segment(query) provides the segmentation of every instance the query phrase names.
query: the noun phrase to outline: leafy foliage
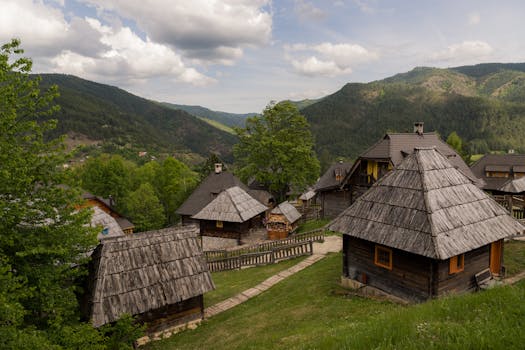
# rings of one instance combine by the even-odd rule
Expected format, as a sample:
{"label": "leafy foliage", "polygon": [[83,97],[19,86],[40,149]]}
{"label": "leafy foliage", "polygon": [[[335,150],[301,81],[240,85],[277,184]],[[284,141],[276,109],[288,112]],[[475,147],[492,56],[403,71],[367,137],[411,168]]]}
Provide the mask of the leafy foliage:
{"label": "leafy foliage", "polygon": [[64,161],[63,145],[60,139],[46,141],[43,135],[55,127],[56,122],[50,118],[59,108],[51,103],[57,95],[57,87],[50,87],[46,92],[41,93],[38,80],[29,76],[32,64],[31,60],[19,57],[23,52],[19,47],[19,40],[13,40],[0,48],[0,148],[0,282],[0,349],[79,349],[84,348],[105,349],[104,336],[88,324],[79,322],[79,309],[76,297],[77,279],[87,273],[84,267],[89,251],[97,244],[96,231],[88,226],[91,213],[88,209],[78,210],[80,194],[73,189],[62,186],[64,175],[60,170]]}
{"label": "leafy foliage", "polygon": [[239,143],[234,146],[234,153],[240,176],[246,181],[249,177],[253,177],[262,184],[268,184],[270,189],[280,201],[285,199],[286,192],[291,188],[297,187],[301,190],[316,180],[319,173],[319,163],[313,151],[314,142],[306,120],[292,103],[286,101],[275,105],[269,105],[263,112],[263,116],[248,118],[244,129],[239,128],[235,129],[239,138]]}
{"label": "leafy foliage", "polygon": [[142,183],[136,191],[131,192],[128,196],[126,202],[127,213],[132,218],[137,231],[147,231],[162,228],[164,225],[165,217],[163,208],[151,184],[147,183]]}

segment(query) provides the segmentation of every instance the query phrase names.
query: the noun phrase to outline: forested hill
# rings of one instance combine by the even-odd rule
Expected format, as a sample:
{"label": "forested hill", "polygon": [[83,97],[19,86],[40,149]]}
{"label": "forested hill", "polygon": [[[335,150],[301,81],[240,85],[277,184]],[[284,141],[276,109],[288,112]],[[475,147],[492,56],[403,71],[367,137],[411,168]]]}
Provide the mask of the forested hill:
{"label": "forested hill", "polygon": [[42,74],[41,88],[54,84],[58,85],[60,94],[56,101],[61,107],[60,112],[52,116],[60,121],[54,134],[58,135],[74,133],[84,135],[90,140],[101,141],[105,146],[110,145],[109,149],[129,149],[171,154],[178,153],[191,153],[206,157],[212,152],[219,154],[224,159],[232,161],[231,149],[236,140],[235,136],[217,129],[184,111],[171,109],[163,106],[158,103],[133,95],[119,88],[93,82],[69,75],[53,74]]}
{"label": "forested hill", "polygon": [[301,110],[309,121],[316,140],[316,150],[322,159],[341,157],[354,158],[375,142],[388,131],[411,132],[414,121],[425,121],[425,131],[437,131],[444,138],[455,130],[463,140],[471,153],[484,153],[490,151],[513,149],[525,154],[525,64],[499,64],[495,63],[444,69],[421,67],[386,79],[365,84],[355,83],[346,84],[342,89]]}

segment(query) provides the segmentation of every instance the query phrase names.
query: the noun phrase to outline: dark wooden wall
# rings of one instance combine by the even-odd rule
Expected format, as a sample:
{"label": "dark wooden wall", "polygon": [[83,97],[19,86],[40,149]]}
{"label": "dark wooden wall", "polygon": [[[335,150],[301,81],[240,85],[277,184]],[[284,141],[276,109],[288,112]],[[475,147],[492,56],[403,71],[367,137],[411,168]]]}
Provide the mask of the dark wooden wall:
{"label": "dark wooden wall", "polygon": [[466,253],[464,257],[464,270],[455,274],[449,274],[449,259],[443,260],[436,260],[392,248],[393,270],[390,270],[374,265],[375,243],[348,236],[343,234],[343,275],[405,299],[416,301],[422,301],[431,297],[476,290],[475,275],[485,269],[489,268],[490,254],[490,244]]}
{"label": "dark wooden wall", "polygon": [[221,228],[216,227],[216,221],[200,220],[200,231],[201,235],[208,236],[228,238],[237,239],[241,239],[242,236],[248,234],[250,228],[254,226],[251,220],[247,221],[243,223],[223,222],[223,227]]}
{"label": "dark wooden wall", "polygon": [[183,301],[141,314],[137,317],[140,322],[147,323],[147,332],[156,332],[163,329],[183,324],[192,321],[202,319],[204,310],[203,305],[203,296],[201,295]]}
{"label": "dark wooden wall", "polygon": [[393,261],[393,266],[392,270],[374,265],[375,244],[367,241],[344,235],[343,237],[344,241],[343,246],[345,250],[343,254],[344,262],[347,266],[342,269],[346,271],[346,276],[405,299],[415,301],[422,301],[428,299],[431,294],[431,287],[432,260],[421,256],[394,249],[392,257]]}
{"label": "dark wooden wall", "polygon": [[321,216],[326,219],[330,219],[334,218],[351,205],[351,196],[349,191],[333,190],[331,191],[320,192],[320,198],[322,210]]}
{"label": "dark wooden wall", "polygon": [[475,275],[483,270],[489,268],[490,254],[490,244],[464,254],[464,270],[455,274],[449,275],[449,259],[436,262],[438,266],[437,272],[438,274],[437,280],[438,280],[436,295],[440,296],[452,293],[459,293],[476,289]]}

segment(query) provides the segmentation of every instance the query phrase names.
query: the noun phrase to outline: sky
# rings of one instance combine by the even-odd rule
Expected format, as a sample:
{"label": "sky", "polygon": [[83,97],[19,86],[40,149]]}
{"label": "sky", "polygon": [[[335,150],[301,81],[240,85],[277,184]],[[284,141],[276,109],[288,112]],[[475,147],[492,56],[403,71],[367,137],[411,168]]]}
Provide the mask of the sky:
{"label": "sky", "polygon": [[420,0],[416,1],[372,0],[130,0],[0,0],[0,43],[7,43],[12,37],[21,39],[25,55],[33,59],[33,72],[73,74],[82,78],[119,87],[137,95],[154,100],[179,104],[199,105],[215,110],[237,113],[261,112],[270,101],[297,100],[322,97],[335,92],[348,82],[368,82],[385,78],[421,66],[450,67],[488,62],[525,62],[525,20],[525,1]]}

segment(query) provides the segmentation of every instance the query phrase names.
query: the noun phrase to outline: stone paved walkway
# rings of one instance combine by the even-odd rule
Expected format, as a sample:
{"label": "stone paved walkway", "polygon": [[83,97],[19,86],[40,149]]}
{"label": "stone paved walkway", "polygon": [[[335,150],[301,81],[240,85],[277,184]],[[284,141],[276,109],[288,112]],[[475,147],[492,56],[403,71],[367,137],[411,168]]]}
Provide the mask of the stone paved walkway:
{"label": "stone paved walkway", "polygon": [[234,296],[205,309],[204,314],[206,319],[214,316],[220,313],[230,309],[260,294],[286,278],[300,271],[322,259],[326,256],[327,253],[340,251],[342,247],[342,240],[340,236],[326,236],[324,243],[314,243],[313,248],[313,254],[301,262],[270,277],[261,283]]}

